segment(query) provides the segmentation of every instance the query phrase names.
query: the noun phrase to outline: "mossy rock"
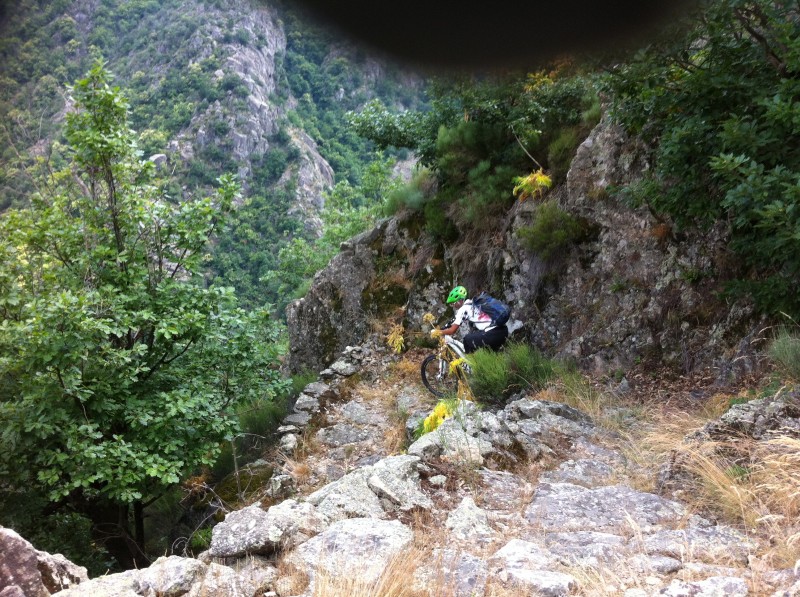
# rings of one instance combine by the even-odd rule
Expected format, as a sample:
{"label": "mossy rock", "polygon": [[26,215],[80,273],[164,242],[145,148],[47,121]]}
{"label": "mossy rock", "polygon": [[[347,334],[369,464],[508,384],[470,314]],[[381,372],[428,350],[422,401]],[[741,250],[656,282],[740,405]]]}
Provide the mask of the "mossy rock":
{"label": "mossy rock", "polygon": [[382,317],[389,315],[399,307],[405,305],[408,300],[409,294],[409,290],[405,285],[394,283],[384,283],[376,282],[366,288],[362,293],[362,304],[366,307]]}
{"label": "mossy rock", "polygon": [[214,492],[225,504],[237,504],[241,501],[248,504],[251,498],[263,492],[264,488],[268,486],[274,474],[274,468],[270,466],[249,467],[245,466],[239,469],[239,479],[237,484],[237,476],[235,472],[228,475],[214,487]]}

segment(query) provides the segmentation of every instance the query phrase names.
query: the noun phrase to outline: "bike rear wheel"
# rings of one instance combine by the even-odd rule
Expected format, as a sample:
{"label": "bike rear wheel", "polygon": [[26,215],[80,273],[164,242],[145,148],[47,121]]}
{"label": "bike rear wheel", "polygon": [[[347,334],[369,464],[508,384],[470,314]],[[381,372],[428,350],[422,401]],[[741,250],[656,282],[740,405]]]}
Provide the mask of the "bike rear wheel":
{"label": "bike rear wheel", "polygon": [[434,396],[441,397],[456,393],[458,388],[458,380],[456,375],[451,374],[448,362],[442,359],[437,355],[429,355],[423,361],[421,367],[421,377],[424,385]]}

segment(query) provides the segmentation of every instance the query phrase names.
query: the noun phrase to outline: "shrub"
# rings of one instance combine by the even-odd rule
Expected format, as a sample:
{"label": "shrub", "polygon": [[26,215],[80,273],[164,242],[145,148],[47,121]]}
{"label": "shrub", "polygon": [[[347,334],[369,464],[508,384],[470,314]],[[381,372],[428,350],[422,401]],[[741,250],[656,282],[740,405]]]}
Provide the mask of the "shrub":
{"label": "shrub", "polygon": [[469,356],[469,363],[473,370],[473,374],[469,382],[474,395],[479,400],[492,402],[497,401],[500,397],[505,396],[511,385],[510,374],[505,361],[505,354],[501,352],[496,352],[486,349],[482,349]]}
{"label": "shrub", "polygon": [[212,528],[208,527],[199,529],[190,536],[189,547],[193,554],[197,554],[208,549],[211,543],[212,533]]}
{"label": "shrub", "polygon": [[427,231],[436,238],[440,239],[446,242],[455,240],[458,236],[458,232],[455,225],[446,212],[446,203],[438,198],[425,204],[423,211]]}
{"label": "shrub", "polygon": [[423,420],[421,426],[421,431],[420,435],[431,432],[438,428],[444,420],[452,415],[456,407],[457,401],[452,399],[446,399],[439,401],[428,417]]}
{"label": "shrub", "polygon": [[393,215],[404,209],[415,211],[422,209],[426,201],[431,197],[436,185],[435,177],[431,171],[427,169],[422,169],[415,172],[411,180],[406,184],[395,187],[388,193],[383,212],[387,215]]}
{"label": "shrub", "polygon": [[776,364],[790,377],[796,381],[800,381],[800,336],[786,328],[781,328],[772,342],[769,347],[769,355]]}
{"label": "shrub", "polygon": [[278,398],[256,399],[236,410],[242,432],[247,435],[256,436],[260,438],[265,438],[270,435],[277,429],[286,413],[285,397]]}
{"label": "shrub", "polygon": [[286,169],[290,161],[289,152],[283,148],[279,147],[275,147],[265,154],[263,161],[255,174],[260,183],[266,186],[277,181]]}
{"label": "shrub", "polygon": [[554,178],[559,179],[563,179],[566,175],[577,148],[581,141],[581,128],[576,126],[562,129],[552,142],[548,146],[548,162]]}
{"label": "shrub", "polygon": [[291,377],[291,396],[298,396],[308,384],[315,382],[318,378],[318,374],[309,369],[296,374]]}
{"label": "shrub", "polygon": [[513,181],[516,185],[513,190],[513,194],[519,197],[520,202],[528,198],[536,197],[541,198],[547,190],[551,188],[552,184],[552,178],[548,176],[541,168],[524,177],[515,177]]}
{"label": "shrub", "polygon": [[800,277],[800,238],[796,233],[799,219],[796,208],[800,170],[800,152],[785,143],[798,135],[797,107],[797,57],[800,46],[795,8],[788,3],[753,0],[745,10],[737,1],[713,0],[702,7],[702,19],[693,13],[671,33],[668,43],[656,43],[610,70],[608,93],[615,118],[653,148],[648,205],[657,215],[668,215],[676,230],[710,226],[718,220],[729,225],[729,248],[739,256],[738,284],[730,286],[731,293],[750,295],[761,312],[777,315],[781,311],[797,316],[800,308],[796,287]]}
{"label": "shrub", "polygon": [[551,258],[568,246],[583,239],[587,236],[588,230],[586,223],[559,208],[555,201],[548,201],[536,207],[533,223],[529,226],[521,227],[517,232],[518,236],[524,247],[535,253],[544,260]]}
{"label": "shrub", "polygon": [[485,402],[499,402],[518,392],[539,389],[555,375],[555,366],[553,362],[543,357],[537,350],[526,344],[520,343],[508,343],[503,351],[497,352],[486,349],[482,349],[470,355],[468,359],[473,371],[470,381],[470,387],[476,399]]}

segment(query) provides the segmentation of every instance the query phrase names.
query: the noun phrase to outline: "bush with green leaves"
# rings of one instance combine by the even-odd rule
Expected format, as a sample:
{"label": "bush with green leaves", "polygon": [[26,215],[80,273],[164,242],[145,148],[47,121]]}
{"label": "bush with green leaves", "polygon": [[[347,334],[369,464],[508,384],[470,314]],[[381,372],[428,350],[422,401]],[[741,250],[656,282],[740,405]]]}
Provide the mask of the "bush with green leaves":
{"label": "bush with green leaves", "polygon": [[654,148],[649,192],[632,194],[659,214],[668,215],[678,230],[726,222],[729,227],[730,248],[741,258],[739,281],[730,288],[738,294],[750,293],[763,312],[800,314],[800,297],[795,290],[800,279],[800,210],[796,209],[800,195],[800,145],[789,142],[800,137],[800,78],[800,31],[796,4],[779,0],[705,0],[665,35],[627,61],[618,61],[607,83],[616,116],[631,132],[638,134]]}
{"label": "bush with green leaves", "polygon": [[219,191],[212,197],[176,204],[161,195],[153,176],[153,163],[140,161],[133,132],[128,128],[128,104],[100,62],[72,88],[76,109],[67,116],[66,137],[70,145],[71,164],[61,172],[44,171],[30,208],[10,211],[0,215],[0,384],[0,473],[5,488],[45,495],[53,512],[76,512],[91,519],[93,536],[124,568],[143,564],[145,506],[200,466],[212,464],[221,444],[238,433],[236,410],[240,403],[274,398],[285,385],[278,371],[277,329],[265,311],[243,312],[230,288],[205,287],[201,270],[209,239],[231,208],[239,189],[231,177],[221,178]]}
{"label": "bush with green leaves", "polygon": [[412,150],[437,177],[437,184],[429,197],[408,189],[406,198],[397,197],[392,204],[421,205],[428,230],[440,237],[451,238],[453,233],[490,227],[496,224],[514,201],[513,192],[515,178],[528,174],[533,166],[549,168],[551,160],[560,177],[566,172],[566,164],[579,139],[596,123],[597,111],[592,109],[597,103],[593,80],[583,74],[540,73],[481,79],[464,77],[437,81],[431,86],[430,110],[422,112],[393,112],[378,102],[369,103],[360,112],[347,115],[355,130],[382,148],[404,147]]}
{"label": "bush with green leaves", "polygon": [[488,403],[500,403],[515,393],[540,389],[556,372],[556,367],[552,361],[544,357],[536,349],[524,343],[508,342],[503,350],[497,352],[486,349],[481,349],[467,356],[472,372],[469,381],[470,388],[478,401]]}
{"label": "bush with green leaves", "polygon": [[429,169],[421,168],[414,172],[411,179],[404,184],[401,184],[387,194],[386,200],[384,204],[384,213],[389,216],[394,215],[403,210],[408,210],[416,212],[422,209],[426,201],[431,197],[435,182],[433,173]]}

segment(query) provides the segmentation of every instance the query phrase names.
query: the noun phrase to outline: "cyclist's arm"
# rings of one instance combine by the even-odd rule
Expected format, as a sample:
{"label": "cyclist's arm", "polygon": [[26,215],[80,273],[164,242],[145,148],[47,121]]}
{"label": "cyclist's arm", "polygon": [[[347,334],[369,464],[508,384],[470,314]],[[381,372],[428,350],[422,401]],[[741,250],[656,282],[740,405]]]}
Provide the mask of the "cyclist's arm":
{"label": "cyclist's arm", "polygon": [[441,333],[444,335],[452,335],[458,330],[460,326],[458,324],[454,323],[453,324],[446,328],[441,329]]}
{"label": "cyclist's arm", "polygon": [[468,305],[462,305],[455,315],[454,319],[448,324],[448,327],[442,329],[441,331],[443,335],[452,335],[456,333],[463,322],[465,318],[468,318]]}

